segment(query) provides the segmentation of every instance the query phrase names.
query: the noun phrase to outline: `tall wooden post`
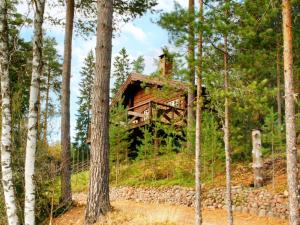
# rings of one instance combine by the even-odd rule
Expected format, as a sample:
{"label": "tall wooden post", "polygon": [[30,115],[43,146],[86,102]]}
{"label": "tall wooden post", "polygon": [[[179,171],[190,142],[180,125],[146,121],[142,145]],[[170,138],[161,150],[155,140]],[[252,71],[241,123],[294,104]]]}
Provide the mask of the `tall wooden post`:
{"label": "tall wooden post", "polygon": [[253,161],[252,167],[254,172],[254,187],[262,187],[263,185],[263,163],[261,149],[261,132],[258,130],[253,130],[252,133],[252,143],[253,147],[252,151]]}

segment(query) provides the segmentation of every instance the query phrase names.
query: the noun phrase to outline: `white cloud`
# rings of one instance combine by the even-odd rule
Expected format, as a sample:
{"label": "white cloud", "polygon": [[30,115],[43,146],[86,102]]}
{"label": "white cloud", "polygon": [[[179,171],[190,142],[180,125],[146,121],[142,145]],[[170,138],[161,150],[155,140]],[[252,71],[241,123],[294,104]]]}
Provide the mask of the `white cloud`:
{"label": "white cloud", "polygon": [[121,32],[127,33],[131,35],[137,40],[143,42],[145,41],[146,37],[146,35],[142,28],[136,26],[132,23],[127,23],[121,28]]}
{"label": "white cloud", "polygon": [[[159,2],[157,6],[156,5],[156,9],[160,10],[169,11],[173,10],[174,6],[174,0],[164,0],[159,0]],[[188,0],[175,0],[178,3],[182,6],[186,8],[188,7]]]}

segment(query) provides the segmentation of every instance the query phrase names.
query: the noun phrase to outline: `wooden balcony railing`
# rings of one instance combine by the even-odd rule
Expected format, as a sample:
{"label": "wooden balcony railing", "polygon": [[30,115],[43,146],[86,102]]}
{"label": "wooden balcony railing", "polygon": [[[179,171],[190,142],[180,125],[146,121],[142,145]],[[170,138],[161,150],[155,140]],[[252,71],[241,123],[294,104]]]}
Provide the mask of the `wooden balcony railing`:
{"label": "wooden balcony railing", "polygon": [[150,122],[159,122],[181,126],[185,124],[186,111],[183,109],[158,102],[150,101],[149,102],[143,103],[134,107],[127,109],[128,119],[128,124],[132,127],[137,127],[141,126]]}

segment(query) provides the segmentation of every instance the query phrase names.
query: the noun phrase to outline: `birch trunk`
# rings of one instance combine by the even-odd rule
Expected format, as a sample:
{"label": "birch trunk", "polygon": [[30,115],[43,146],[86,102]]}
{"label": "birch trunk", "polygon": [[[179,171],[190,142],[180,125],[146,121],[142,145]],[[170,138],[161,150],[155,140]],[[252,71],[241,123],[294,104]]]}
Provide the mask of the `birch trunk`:
{"label": "birch trunk", "polygon": [[45,0],[36,0],[33,2],[34,12],[34,26],[33,47],[32,74],[30,92],[28,123],[27,143],[26,147],[25,168],[25,202],[24,215],[25,225],[35,225],[35,186],[34,182],[35,160],[35,155],[37,148],[37,128],[38,106],[39,85],[40,79],[42,72],[42,58],[43,36],[43,32],[42,28],[45,4]]}
{"label": "birch trunk", "polygon": [[0,66],[1,86],[2,118],[1,141],[1,161],[2,181],[6,211],[7,219],[9,225],[15,225],[19,224],[14,189],[12,168],[11,161],[11,144],[11,131],[12,127],[11,116],[11,101],[10,96],[9,73],[9,60],[8,39],[7,6],[7,0],[0,0]]}
{"label": "birch trunk", "polygon": [[67,205],[72,199],[71,184],[71,157],[70,134],[70,87],[71,67],[72,45],[73,30],[74,14],[74,0],[66,0],[66,7],[67,5],[66,14],[65,39],[64,46],[64,53],[63,72],[61,109],[62,107],[61,122],[61,143],[62,147],[61,156],[62,160],[61,167],[62,174],[61,175],[61,201]]}
{"label": "birch trunk", "polygon": [[253,161],[252,167],[254,172],[254,187],[262,187],[263,185],[263,163],[261,149],[261,134],[259,130],[253,130],[252,133],[252,143],[253,147],[252,151]]}
{"label": "birch trunk", "polygon": [[195,56],[195,40],[194,19],[194,0],[189,0],[189,15],[190,19],[189,23],[188,44],[188,77],[189,83],[188,94],[187,125],[187,146],[189,151],[190,151],[194,148],[193,141],[193,134],[194,136],[193,130],[195,119],[194,105],[195,97],[195,68],[194,64]]}
{"label": "birch trunk", "polygon": [[50,84],[50,73],[51,75],[50,67],[48,66],[47,83],[46,94],[45,105],[44,122],[44,131],[43,140],[44,144],[48,144],[47,140],[48,124],[48,118],[49,104],[49,100]]}
{"label": "birch trunk", "polygon": [[[232,225],[233,223],[232,203],[231,194],[231,159],[230,138],[229,117],[229,110],[228,89],[229,85],[228,80],[228,46],[227,35],[224,35],[224,88],[225,94],[224,115],[224,143],[225,147],[226,169],[226,199],[227,211],[228,215],[227,222],[228,225]],[[228,17],[228,12],[226,12],[226,13]]]}
{"label": "birch trunk", "polygon": [[283,53],[284,59],[284,68],[285,90],[285,105],[286,137],[286,143],[287,165],[287,176],[289,199],[289,220],[291,225],[297,225],[300,223],[299,216],[299,207],[298,196],[299,192],[298,187],[298,178],[297,157],[296,140],[295,117],[295,96],[293,83],[294,79],[293,64],[293,48],[292,41],[293,43],[292,28],[292,19],[291,4],[290,0],[283,0],[282,3],[283,27],[283,45],[284,49]]}
{"label": "birch trunk", "polygon": [[111,65],[112,43],[112,31],[113,9],[113,0],[98,0],[97,36],[96,57],[96,71],[93,88],[92,109],[91,140],[91,156],[90,181],[85,220],[86,225],[92,224],[103,217],[110,209],[109,194],[109,138],[108,134],[109,130],[109,89]]}
{"label": "birch trunk", "polygon": [[[201,131],[202,109],[202,64],[203,58],[202,59],[203,48],[202,50],[203,43],[202,45],[203,37],[203,29],[201,28],[199,33],[198,42],[198,66],[197,89],[197,97],[196,120],[196,129],[195,152],[195,182],[196,186],[195,188],[196,192],[195,213],[195,225],[200,225],[202,224],[201,201]],[[199,16],[199,20],[201,24],[202,26],[204,21],[203,12],[203,0],[199,0],[200,11]]]}

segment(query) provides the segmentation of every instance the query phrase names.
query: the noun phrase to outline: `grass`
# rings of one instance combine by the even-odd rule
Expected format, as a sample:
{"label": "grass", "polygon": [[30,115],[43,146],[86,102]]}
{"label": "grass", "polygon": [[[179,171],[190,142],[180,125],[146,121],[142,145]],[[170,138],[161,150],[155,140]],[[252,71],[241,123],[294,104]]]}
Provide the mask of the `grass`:
{"label": "grass", "polygon": [[[194,187],[194,162],[193,155],[185,153],[179,153],[160,156],[155,159],[145,161],[141,160],[133,161],[127,164],[120,165],[118,178],[116,181],[116,172],[115,167],[111,167],[110,182],[111,187],[125,186],[146,187],[164,187],[173,186]],[[211,170],[212,166],[210,163],[206,163],[206,167],[202,169],[202,181],[206,188],[211,188],[216,186],[221,187],[225,187],[225,171],[224,164],[218,163],[214,164],[214,175],[212,178]],[[250,162],[248,163],[236,163],[232,165],[232,185],[238,185],[251,186],[253,182],[253,170]],[[89,172],[83,172],[72,175],[72,188],[73,192],[86,192],[88,188],[89,178]],[[275,192],[281,192],[286,189],[286,174],[284,161],[280,161],[278,165],[276,165],[276,188]],[[269,189],[270,183],[270,177],[266,184],[266,188]],[[264,173],[271,174],[271,167]],[[276,155],[276,158],[281,158],[283,155]]]}
{"label": "grass", "polygon": [[[173,186],[175,185],[187,187],[194,187],[194,162],[193,155],[184,153],[180,153],[178,154],[172,154],[160,156],[154,159],[145,161],[141,160],[133,161],[128,164],[121,164],[119,170],[118,179],[116,179],[116,172],[115,167],[111,167],[110,182],[110,186],[136,186],[143,187]],[[87,191],[89,180],[89,172],[83,172],[72,175],[72,188],[73,192],[83,192]],[[202,180],[207,183],[211,183],[211,176],[209,172],[203,173]],[[223,170],[223,165],[215,165],[215,173],[219,173]]]}

